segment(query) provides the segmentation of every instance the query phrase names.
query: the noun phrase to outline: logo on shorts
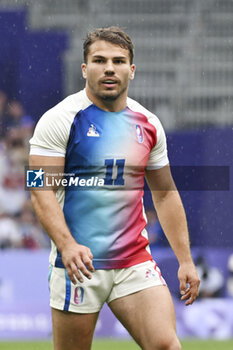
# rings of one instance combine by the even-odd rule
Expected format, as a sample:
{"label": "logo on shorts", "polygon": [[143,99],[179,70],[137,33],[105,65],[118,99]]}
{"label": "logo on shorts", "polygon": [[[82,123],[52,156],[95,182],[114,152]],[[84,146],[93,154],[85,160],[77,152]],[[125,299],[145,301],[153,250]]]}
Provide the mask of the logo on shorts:
{"label": "logo on shorts", "polygon": [[146,271],[145,277],[146,279],[151,278],[156,276],[155,272],[148,268]]}
{"label": "logo on shorts", "polygon": [[82,304],[83,303],[84,293],[84,289],[81,287],[76,287],[74,293],[74,303],[78,305]]}
{"label": "logo on shorts", "polygon": [[26,179],[26,187],[33,187],[37,188],[40,187],[44,187],[44,173],[45,173],[42,169],[36,170],[27,170]]}

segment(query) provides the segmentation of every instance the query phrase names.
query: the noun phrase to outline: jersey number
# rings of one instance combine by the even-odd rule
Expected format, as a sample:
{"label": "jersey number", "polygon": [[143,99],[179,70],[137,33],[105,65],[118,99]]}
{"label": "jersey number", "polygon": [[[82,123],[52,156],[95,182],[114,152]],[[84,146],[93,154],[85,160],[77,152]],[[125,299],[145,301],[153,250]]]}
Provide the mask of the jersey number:
{"label": "jersey number", "polygon": [[[124,172],[125,159],[105,159],[106,173],[105,179],[104,180],[104,184],[107,185],[121,185],[123,186],[125,181],[124,180],[123,176]],[[113,169],[115,165],[117,168],[117,175],[115,179],[113,179]]]}

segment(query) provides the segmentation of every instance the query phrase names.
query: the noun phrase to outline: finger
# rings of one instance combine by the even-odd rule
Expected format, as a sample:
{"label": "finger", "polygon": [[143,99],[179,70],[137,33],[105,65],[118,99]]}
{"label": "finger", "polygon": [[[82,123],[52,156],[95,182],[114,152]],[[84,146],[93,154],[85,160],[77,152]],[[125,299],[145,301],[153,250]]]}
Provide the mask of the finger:
{"label": "finger", "polygon": [[197,298],[199,291],[199,283],[195,281],[196,282],[190,282],[190,289],[193,295],[195,295]]}
{"label": "finger", "polygon": [[93,260],[93,255],[90,249],[88,249],[88,255],[91,260]]}
{"label": "finger", "polygon": [[94,272],[95,270],[93,266],[92,259],[88,257],[86,257],[82,259],[83,261],[83,262],[89,271]]}
{"label": "finger", "polygon": [[67,271],[69,276],[71,280],[74,284],[77,284],[77,280],[82,283],[84,282],[82,275],[81,275],[77,265],[75,263],[71,263],[70,266],[70,267],[69,271]]}
{"label": "finger", "polygon": [[92,277],[91,273],[90,273],[82,261],[78,262],[78,267],[80,271],[81,271],[83,275],[89,279],[93,278]]}
{"label": "finger", "polygon": [[88,267],[90,271],[94,272],[95,270],[94,266],[93,265],[93,255],[89,249],[88,256],[90,260],[90,262],[88,262],[87,267]]}
{"label": "finger", "polygon": [[83,279],[81,275],[78,270],[74,273],[72,272],[71,268],[68,268],[66,269],[69,277],[72,283],[76,285],[78,280],[79,281],[82,283],[83,281]]}
{"label": "finger", "polygon": [[72,283],[76,284],[76,281],[72,272],[71,268],[68,266],[67,265],[66,270],[68,275]]}
{"label": "finger", "polygon": [[181,300],[185,300],[189,298],[191,296],[191,292],[190,289],[188,289],[186,290],[184,295],[182,295]]}
{"label": "finger", "polygon": [[193,290],[190,290],[189,298],[186,302],[185,304],[187,305],[191,305],[196,299],[198,295],[198,292],[196,288],[193,292]]}
{"label": "finger", "polygon": [[93,264],[93,255],[90,249],[85,247],[86,249],[81,255],[81,259],[85,266],[89,271],[94,272],[95,270]]}
{"label": "finger", "polygon": [[197,275],[197,277],[190,280],[190,286],[191,290],[197,294],[198,296],[199,291],[200,279],[198,277]]}
{"label": "finger", "polygon": [[186,282],[186,280],[182,278],[180,278],[180,291],[181,295],[184,295],[186,292],[187,287]]}
{"label": "finger", "polygon": [[193,296],[191,296],[185,303],[186,306],[190,305],[194,302],[196,298]]}
{"label": "finger", "polygon": [[198,286],[194,286],[196,287],[191,288],[191,295],[193,296],[194,300],[198,297],[199,293],[199,289]]}

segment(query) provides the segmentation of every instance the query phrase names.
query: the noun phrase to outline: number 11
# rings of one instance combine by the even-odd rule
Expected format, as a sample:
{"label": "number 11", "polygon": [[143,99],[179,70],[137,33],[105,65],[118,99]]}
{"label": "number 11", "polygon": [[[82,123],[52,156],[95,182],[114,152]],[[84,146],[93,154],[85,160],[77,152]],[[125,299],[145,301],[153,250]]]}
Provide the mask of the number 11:
{"label": "number 11", "polygon": [[104,184],[107,185],[124,185],[124,180],[123,176],[124,172],[125,159],[117,159],[115,163],[115,164],[117,167],[117,176],[114,180],[112,177],[113,175],[114,159],[105,159],[106,172],[106,176],[104,180]]}

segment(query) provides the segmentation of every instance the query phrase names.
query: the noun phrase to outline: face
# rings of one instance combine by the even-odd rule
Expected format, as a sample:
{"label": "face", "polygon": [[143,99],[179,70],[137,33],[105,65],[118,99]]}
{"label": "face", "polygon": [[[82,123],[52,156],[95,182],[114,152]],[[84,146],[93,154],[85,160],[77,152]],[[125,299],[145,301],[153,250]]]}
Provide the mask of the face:
{"label": "face", "polygon": [[96,104],[101,106],[104,104],[111,104],[118,108],[125,107],[128,90],[130,80],[134,79],[135,65],[130,65],[129,51],[119,46],[103,40],[98,40],[90,46],[86,64],[82,64],[82,70],[83,76],[86,80],[86,91],[89,98]]}

